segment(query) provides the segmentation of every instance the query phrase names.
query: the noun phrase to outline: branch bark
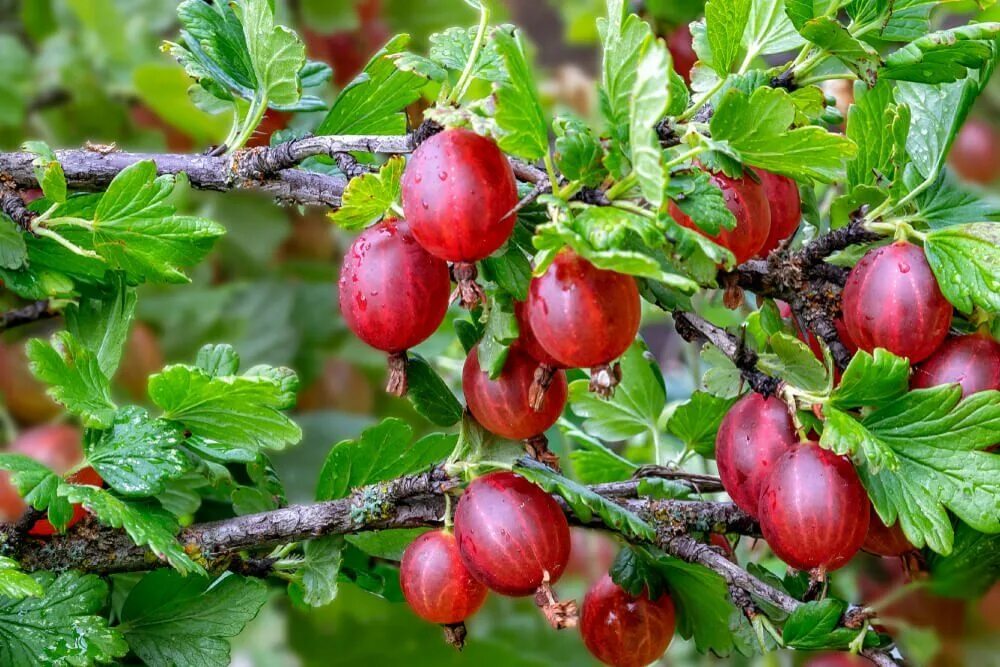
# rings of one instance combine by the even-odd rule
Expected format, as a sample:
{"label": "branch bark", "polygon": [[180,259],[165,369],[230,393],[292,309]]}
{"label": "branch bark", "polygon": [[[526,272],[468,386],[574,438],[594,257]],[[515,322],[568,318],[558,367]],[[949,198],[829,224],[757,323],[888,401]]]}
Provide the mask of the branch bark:
{"label": "branch bark", "polygon": [[50,304],[48,300],[39,300],[19,308],[0,313],[0,331],[2,331],[27,324],[52,318],[57,317],[59,312],[50,310]]}

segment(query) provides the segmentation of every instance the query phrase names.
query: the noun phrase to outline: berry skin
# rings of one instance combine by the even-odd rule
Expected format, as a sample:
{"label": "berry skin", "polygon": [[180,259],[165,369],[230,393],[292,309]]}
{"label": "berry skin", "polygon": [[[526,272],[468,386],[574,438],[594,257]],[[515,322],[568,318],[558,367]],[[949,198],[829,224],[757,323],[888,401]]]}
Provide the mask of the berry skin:
{"label": "berry skin", "polygon": [[[83,458],[80,432],[74,427],[61,424],[33,428],[22,433],[10,446],[9,452],[27,456],[45,465],[60,475],[72,468]],[[8,471],[0,471],[0,521],[16,521],[27,510],[27,505],[17,492],[10,480]],[[68,479],[74,483],[101,486],[103,481],[93,468],[86,467]],[[48,536],[56,533],[54,526],[46,519],[39,519],[28,532],[33,536]],[[67,527],[74,525],[87,514],[81,505],[74,505],[72,517]]]}
{"label": "berry skin", "polygon": [[816,443],[802,443],[789,450],[777,462],[761,493],[759,508],[759,519],[763,535],[773,551],[787,564],[799,570],[822,568],[827,571],[835,570],[847,563],[862,545],[869,527],[869,499],[850,461],[822,448]]}
{"label": "berry skin", "polygon": [[794,179],[755,168],[755,173],[759,176],[769,205],[770,215],[770,226],[768,235],[758,254],[764,258],[777,247],[780,243],[794,234],[798,227],[801,220],[801,203],[799,189]]}
{"label": "berry skin", "polygon": [[1000,344],[985,334],[974,334],[949,338],[928,358],[914,370],[910,383],[912,389],[927,388],[943,384],[956,383],[961,385],[963,398],[975,393],[988,390],[1000,390]]}
{"label": "berry skin", "polygon": [[425,533],[412,542],[405,551],[400,566],[400,583],[404,597],[413,611],[424,620],[440,624],[453,624],[461,622],[476,612],[487,598],[487,589],[470,575],[461,560],[456,539],[452,533],[438,530]]}
{"label": "berry skin", "polygon": [[514,303],[514,309],[519,329],[517,344],[520,348],[539,363],[555,368],[564,367],[542,347],[535,336],[531,328],[527,310],[527,301]]}
{"label": "berry skin", "polygon": [[667,46],[673,61],[673,68],[686,82],[690,83],[690,73],[698,59],[692,45],[692,35],[687,24],[681,24],[667,35]]}
{"label": "berry skin", "polygon": [[477,345],[468,355],[463,369],[462,384],[469,410],[484,428],[495,434],[508,439],[519,440],[542,434],[557,421],[565,406],[567,395],[567,383],[564,371],[557,371],[546,391],[537,410],[530,405],[529,394],[538,362],[515,346],[510,349],[504,368],[496,379],[491,380],[486,372],[479,365]]}
{"label": "berry skin", "polygon": [[832,652],[821,654],[811,658],[803,664],[803,667],[868,667],[874,664],[865,657],[844,652]]}
{"label": "berry skin", "polygon": [[902,241],[897,241],[887,246],[870,250],[850,272],[842,296],[844,322],[850,337],[859,348],[871,352],[879,346],[915,364],[929,357],[947,336],[954,309],[942,294],[921,247]]}
{"label": "berry skin", "polygon": [[776,397],[765,398],[754,391],[741,398],[727,413],[720,424],[716,440],[716,458],[720,477],[724,487],[737,506],[752,516],[757,516],[760,493],[777,460],[799,441],[786,404]]}
{"label": "berry skin", "polygon": [[963,179],[985,185],[993,182],[1000,173],[1000,137],[990,124],[978,119],[970,119],[960,130],[950,151],[949,162]]}
{"label": "berry skin", "polygon": [[570,250],[562,250],[543,275],[532,280],[526,310],[531,331],[544,350],[565,367],[596,367],[613,361],[628,349],[638,332],[641,310],[638,288],[631,276],[597,268]]}
{"label": "berry skin", "polygon": [[429,254],[415,241],[407,222],[388,219],[364,231],[354,242],[344,258],[339,281],[339,299],[341,311],[348,326],[360,339],[372,347],[390,353],[402,352],[428,338],[443,321],[449,302],[451,287],[447,264]]}
{"label": "berry skin", "polygon": [[30,425],[42,424],[56,418],[62,411],[61,407],[46,394],[46,388],[30,371],[24,342],[0,342],[0,393],[10,414],[21,424]]}
{"label": "berry skin", "polygon": [[587,592],[584,602],[580,622],[581,634],[588,649],[598,660],[613,667],[643,667],[657,660],[669,647],[675,628],[675,610],[670,597],[664,593],[657,601],[651,601],[645,591],[640,597],[634,597],[613,582],[606,572]]}
{"label": "berry skin", "polygon": [[736,226],[732,229],[722,228],[717,235],[711,236],[699,228],[674,202],[670,202],[669,213],[681,226],[694,230],[732,252],[737,264],[742,264],[760,252],[770,232],[770,207],[762,185],[746,175],[739,178],[731,178],[720,172],[710,174],[712,182],[722,189],[727,207],[736,218]]}
{"label": "berry skin", "polygon": [[403,207],[415,238],[432,255],[451,262],[471,263],[485,258],[501,247],[511,234],[517,216],[509,214],[518,201],[513,171],[503,154],[493,141],[464,129],[452,129],[437,134],[424,141],[412,155],[403,175],[402,184]]}
{"label": "berry skin", "polygon": [[567,520],[556,502],[540,488],[514,473],[501,470],[476,479],[467,488],[457,506],[454,519],[454,529],[462,560],[473,577],[498,593],[516,597],[531,595],[545,583],[554,584],[565,570],[570,555],[570,535]]}
{"label": "berry skin", "polygon": [[861,549],[873,554],[885,557],[894,557],[901,556],[909,552],[914,551],[914,547],[907,540],[898,522],[889,528],[881,520],[873,506],[870,511],[870,521],[867,535]]}

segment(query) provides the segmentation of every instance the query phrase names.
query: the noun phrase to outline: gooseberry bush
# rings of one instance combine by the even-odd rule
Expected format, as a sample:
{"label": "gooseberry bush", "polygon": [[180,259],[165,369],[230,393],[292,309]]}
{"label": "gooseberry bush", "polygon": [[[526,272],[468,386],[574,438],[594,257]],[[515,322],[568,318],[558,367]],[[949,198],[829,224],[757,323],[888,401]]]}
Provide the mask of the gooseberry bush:
{"label": "gooseberry bush", "polygon": [[[969,599],[986,592],[1000,570],[1000,371],[1000,205],[950,172],[949,151],[997,64],[1000,23],[975,22],[932,30],[933,0],[707,0],[703,17],[664,32],[653,7],[610,0],[597,24],[599,119],[579,116],[543,98],[531,48],[518,26],[496,22],[492,0],[466,0],[480,20],[435,33],[427,50],[411,48],[407,34],[392,36],[331,102],[316,93],[332,75],[330,65],[306,59],[303,38],[277,21],[268,0],[182,1],[176,10],[181,31],[162,47],[186,72],[192,104],[229,128],[222,144],[186,153],[136,154],[94,143],[58,151],[39,140],[0,155],[0,279],[11,310],[2,317],[4,329],[58,317],[54,333],[27,341],[28,375],[5,345],[3,390],[10,413],[23,423],[66,419],[19,433],[0,458],[0,665],[226,665],[230,644],[276,590],[300,607],[335,605],[340,582],[403,603],[460,648],[488,596],[529,597],[554,631],[578,632],[594,659],[613,666],[638,667],[660,658],[676,634],[702,654],[751,656],[783,649],[859,654],[877,665],[900,664],[909,647],[836,577],[861,550],[898,560],[937,595]],[[338,314],[355,337],[386,356],[388,399],[412,420],[389,417],[332,446],[318,472],[313,504],[290,504],[271,458],[303,438],[292,416],[300,379],[284,365],[248,365],[224,339],[166,367],[154,354],[147,384],[120,392],[141,288],[185,283],[227,231],[219,222],[184,211],[188,188],[228,197],[241,190],[266,194],[282,206],[325,207],[330,223],[354,236],[338,267]],[[693,351],[696,390],[669,403],[662,371],[642,338],[646,322],[669,320]],[[558,589],[575,556],[571,526],[610,535],[618,550],[578,603]],[[823,86],[834,82],[854,93],[845,116]],[[33,382],[43,383],[53,404],[21,406]],[[995,153],[973,161],[979,182]],[[279,326],[279,315],[251,325]],[[265,123],[270,144],[254,134]],[[421,348],[434,335],[448,343]]]}

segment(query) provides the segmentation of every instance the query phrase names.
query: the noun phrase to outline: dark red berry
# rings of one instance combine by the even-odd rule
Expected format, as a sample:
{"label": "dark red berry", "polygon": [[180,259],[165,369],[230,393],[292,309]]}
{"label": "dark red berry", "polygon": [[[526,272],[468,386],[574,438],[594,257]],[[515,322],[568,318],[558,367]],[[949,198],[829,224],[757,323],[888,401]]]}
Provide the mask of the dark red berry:
{"label": "dark red berry", "polygon": [[463,562],[474,577],[494,591],[511,596],[533,595],[544,583],[555,584],[565,569],[570,555],[570,539],[568,523],[558,504],[540,488],[512,472],[500,471],[476,479],[468,487],[458,503],[454,519],[454,528]]}
{"label": "dark red berry", "polygon": [[339,299],[341,311],[348,326],[364,342],[377,349],[391,353],[401,352],[423,341],[435,331],[442,321],[447,310],[451,289],[447,263],[431,255],[416,242],[406,222],[389,219],[366,230],[355,240],[344,259],[339,280]]}
{"label": "dark red berry", "polygon": [[680,225],[696,231],[732,252],[735,257],[736,263],[740,264],[750,259],[760,251],[769,234],[771,224],[770,217],[770,209],[763,186],[748,175],[737,178],[731,178],[720,172],[710,174],[712,182],[722,189],[727,207],[736,218],[736,226],[732,229],[722,228],[718,234],[713,236],[702,231],[674,202],[670,202],[669,213]]}
{"label": "dark red berry", "polygon": [[690,82],[690,73],[698,58],[693,48],[692,35],[687,24],[681,24],[667,35],[667,46],[673,61],[673,68],[686,82]]}
{"label": "dark red berry", "polygon": [[821,654],[811,658],[803,663],[803,667],[869,667],[874,664],[868,659],[861,656],[843,652],[831,652]]}
{"label": "dark red berry", "polygon": [[611,362],[625,352],[634,340],[640,322],[641,306],[637,285],[631,276],[600,269],[570,250],[562,250],[543,275],[532,280],[526,311],[531,330],[540,345],[563,366],[584,368],[600,366]]}
{"label": "dark red berry", "polygon": [[789,450],[777,462],[761,493],[759,508],[759,519],[763,535],[773,551],[790,566],[802,570],[822,569],[832,571],[846,564],[862,545],[868,530],[870,502],[850,460],[822,448],[816,443],[802,443]]}
{"label": "dark red berry", "polygon": [[504,155],[493,141],[464,129],[452,129],[437,134],[424,141],[413,154],[405,170],[402,181],[403,208],[416,240],[433,255],[452,262],[471,263],[485,258],[502,246],[512,232],[516,217],[510,214],[518,200],[514,175]]}
{"label": "dark red berry", "polygon": [[557,421],[565,405],[567,396],[567,382],[564,371],[557,371],[545,391],[537,410],[531,406],[529,395],[538,362],[515,346],[511,348],[502,371],[496,379],[490,379],[488,374],[480,368],[477,345],[468,355],[463,369],[462,386],[469,409],[478,422],[486,429],[504,438],[519,440],[542,434]]}
{"label": "dark red berry", "polygon": [[726,414],[721,423],[716,438],[716,458],[720,477],[724,487],[737,506],[753,516],[758,516],[758,505],[761,491],[777,460],[799,441],[786,404],[776,397],[765,398],[753,391],[739,400]]}
{"label": "dark red berry", "polygon": [[638,597],[633,596],[612,581],[608,574],[604,574],[588,591],[584,600],[580,623],[581,632],[584,642],[591,654],[603,663],[615,667],[643,667],[659,659],[669,646],[675,629],[675,610],[670,597],[665,593],[655,601],[651,601],[645,592]]}
{"label": "dark red berry", "polygon": [[974,334],[949,338],[928,358],[914,370],[911,380],[911,389],[927,388],[943,384],[956,383],[961,384],[963,397],[986,390],[1000,390],[1000,344],[986,334]]}
{"label": "dark red berry", "polygon": [[890,527],[884,524],[873,507],[870,511],[870,518],[868,531],[862,547],[866,552],[885,557],[892,557],[901,556],[915,549],[905,537],[899,522]]}
{"label": "dark red berry", "polygon": [[949,163],[964,179],[981,184],[988,184],[994,181],[1000,173],[1000,137],[990,124],[978,119],[971,119],[966,122],[959,132],[949,154]]}
{"label": "dark red berry", "polygon": [[412,542],[405,551],[400,566],[400,586],[409,605],[418,616],[430,622],[441,624],[452,624],[461,622],[476,612],[486,599],[487,588],[471,576],[461,560],[456,539],[451,532],[436,530],[425,533]]}
{"label": "dark red berry", "polygon": [[527,301],[523,302],[515,302],[514,307],[519,329],[519,335],[516,344],[526,353],[540,363],[555,368],[563,368],[562,364],[548,353],[540,344],[532,331],[527,311]]}
{"label": "dark red berry", "polygon": [[886,246],[870,250],[850,272],[842,297],[844,321],[850,337],[859,348],[871,352],[879,346],[916,364],[930,356],[948,334],[953,308],[943,295],[921,248],[904,241],[898,241]]}
{"label": "dark red berry", "polygon": [[770,215],[770,226],[768,235],[759,252],[759,256],[766,256],[777,248],[780,243],[794,234],[798,227],[801,219],[801,204],[799,191],[797,183],[791,178],[755,168],[755,173],[759,176],[769,205]]}

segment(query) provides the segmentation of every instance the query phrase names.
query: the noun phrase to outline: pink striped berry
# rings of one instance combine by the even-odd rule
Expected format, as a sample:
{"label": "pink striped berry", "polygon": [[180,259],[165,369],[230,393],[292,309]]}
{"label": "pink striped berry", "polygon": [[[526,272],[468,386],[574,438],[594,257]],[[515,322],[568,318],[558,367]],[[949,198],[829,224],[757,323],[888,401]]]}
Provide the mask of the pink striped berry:
{"label": "pink striped berry", "polygon": [[670,597],[665,593],[653,602],[645,592],[637,597],[631,595],[612,581],[608,574],[604,574],[589,590],[584,600],[580,623],[580,628],[586,647],[598,660],[613,667],[643,667],[659,659],[670,645],[675,628],[675,609]]}
{"label": "pink striped berry", "polygon": [[435,530],[423,534],[411,543],[404,553],[400,567],[400,584],[406,601],[416,614],[427,621],[440,624],[453,624],[461,622],[476,612],[484,602],[488,592],[486,587],[472,577],[461,560],[455,536],[450,532]]}

